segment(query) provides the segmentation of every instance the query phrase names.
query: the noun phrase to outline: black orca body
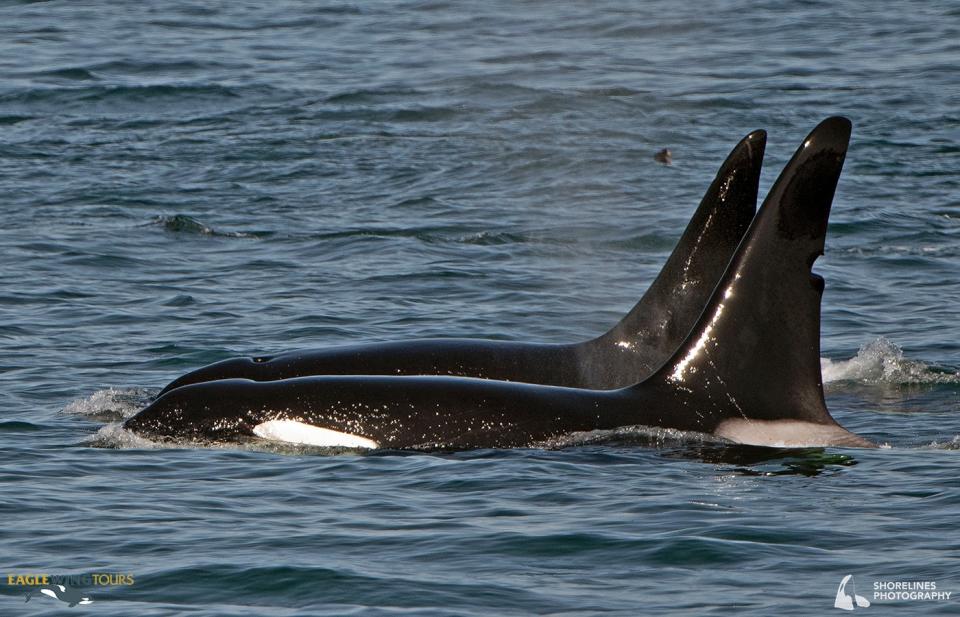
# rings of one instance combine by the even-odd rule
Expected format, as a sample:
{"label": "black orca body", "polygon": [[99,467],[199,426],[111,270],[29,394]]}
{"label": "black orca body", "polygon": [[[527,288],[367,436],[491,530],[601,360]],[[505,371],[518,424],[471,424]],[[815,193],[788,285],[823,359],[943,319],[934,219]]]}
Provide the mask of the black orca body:
{"label": "black orca body", "polygon": [[[234,441],[259,436],[316,444],[398,449],[434,449],[497,448],[535,446],[571,433],[643,425],[708,433],[740,443],[775,446],[870,446],[874,444],[841,428],[825,407],[819,364],[819,322],[823,279],[811,273],[812,264],[823,251],[828,215],[850,137],[849,120],[830,118],[819,125],[805,140],[774,185],[689,334],[662,367],[637,384],[614,390],[584,389],[457,377],[359,376],[315,376],[265,382],[232,379],[187,385],[168,392],[125,423],[125,427],[143,435],[211,441]],[[289,437],[291,428],[308,438]]]}
{"label": "black orca body", "polygon": [[237,378],[267,381],[314,375],[451,375],[595,389],[612,389],[629,385],[650,374],[670,357],[692,327],[754,216],[766,134],[757,130],[743,138],[725,160],[665,266],[639,302],[613,329],[598,338],[575,344],[544,344],[468,339],[433,339],[358,345],[286,353],[270,357],[228,359],[196,370],[171,382],[160,394],[191,383]]}

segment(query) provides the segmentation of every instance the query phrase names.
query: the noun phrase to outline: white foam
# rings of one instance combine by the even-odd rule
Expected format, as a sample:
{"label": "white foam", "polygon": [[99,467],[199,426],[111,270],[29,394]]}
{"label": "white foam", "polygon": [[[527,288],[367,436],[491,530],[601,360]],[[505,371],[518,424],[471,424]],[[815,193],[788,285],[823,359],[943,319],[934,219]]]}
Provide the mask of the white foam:
{"label": "white foam", "polygon": [[607,430],[581,431],[570,433],[531,444],[531,447],[550,449],[554,449],[595,444],[603,444],[611,442],[634,442],[651,443],[661,447],[667,446],[675,443],[700,442],[707,443],[730,443],[730,440],[707,433],[643,425],[630,425]]}
{"label": "white foam", "polygon": [[824,384],[839,381],[858,381],[871,384],[917,384],[960,383],[960,373],[951,373],[933,368],[922,362],[906,358],[901,347],[882,337],[862,346],[854,358],[836,361],[821,357],[821,370]]}
{"label": "white foam", "polygon": [[86,444],[92,447],[124,449],[153,449],[178,447],[177,445],[154,441],[141,436],[123,427],[122,423],[116,422],[104,425],[96,433],[86,440]]}
{"label": "white foam", "polygon": [[955,435],[953,438],[946,441],[934,441],[928,445],[921,447],[925,449],[950,450],[960,450],[960,435]]}
{"label": "white foam", "polygon": [[257,425],[253,430],[253,434],[265,439],[290,443],[327,447],[361,448],[374,449],[379,447],[378,442],[359,436],[323,428],[292,420],[272,420]]}
{"label": "white foam", "polygon": [[110,388],[99,390],[88,396],[68,403],[63,409],[63,413],[82,416],[92,419],[111,420],[125,419],[131,417],[141,410],[151,398],[151,391],[143,388]]}

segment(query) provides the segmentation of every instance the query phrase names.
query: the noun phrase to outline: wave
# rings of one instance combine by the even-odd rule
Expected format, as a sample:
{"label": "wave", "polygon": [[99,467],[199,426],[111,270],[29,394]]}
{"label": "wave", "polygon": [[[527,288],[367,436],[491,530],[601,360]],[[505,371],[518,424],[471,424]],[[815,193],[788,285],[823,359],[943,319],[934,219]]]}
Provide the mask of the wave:
{"label": "wave", "polygon": [[333,104],[379,104],[393,102],[408,97],[421,97],[427,95],[427,92],[411,88],[395,88],[384,87],[380,88],[362,88],[347,90],[327,96],[325,102]]}
{"label": "wave", "polygon": [[[259,558],[256,564],[250,563],[242,556],[234,555],[228,563],[217,560],[186,565],[172,564],[166,569],[147,571],[142,577],[138,571],[137,584],[123,591],[124,599],[154,603],[175,589],[181,602],[175,607],[218,607],[216,612],[201,611],[202,615],[325,614],[357,615],[361,614],[476,615],[477,598],[494,598],[504,614],[531,614],[531,607],[542,603],[535,590],[481,580],[437,580],[414,572],[398,571],[385,574],[333,563],[328,567],[296,565],[264,565]],[[354,537],[338,536],[331,532],[334,541],[356,544]],[[251,609],[240,613],[223,611],[224,606],[233,608],[239,606]],[[281,539],[283,546],[296,550],[291,543]],[[327,609],[319,612],[306,607],[322,606]],[[383,605],[391,608],[386,611],[376,610]],[[267,541],[254,539],[252,546]],[[431,610],[438,606],[444,607],[443,611]],[[194,614],[192,610],[177,613]]]}
{"label": "wave", "polygon": [[881,337],[860,347],[857,355],[848,360],[833,360],[821,357],[821,370],[824,383],[843,382],[859,382],[867,384],[890,384],[895,385],[918,384],[960,384],[960,372],[951,372],[905,357],[902,348],[884,337]]}
{"label": "wave", "polygon": [[159,99],[179,99],[191,97],[213,100],[222,99],[235,99],[241,97],[241,90],[217,84],[150,84],[148,85],[93,85],[84,87],[62,88],[37,88],[6,93],[0,96],[0,102],[8,104],[23,103],[27,104],[58,103],[79,105],[110,100],[122,100],[148,102],[155,102]]}
{"label": "wave", "polygon": [[22,421],[0,421],[0,433],[12,433],[35,432],[44,430],[44,427],[40,425]]}
{"label": "wave", "polygon": [[24,115],[0,115],[0,126],[7,126],[16,124],[34,119],[34,116]]}
{"label": "wave", "polygon": [[597,444],[608,445],[636,445],[657,447],[680,446],[693,443],[706,444],[734,444],[731,441],[706,433],[642,425],[632,425],[609,430],[597,430],[571,433],[533,444],[533,448],[556,449]]}
{"label": "wave", "polygon": [[102,427],[93,435],[84,441],[85,445],[97,448],[114,449],[149,449],[180,448],[187,447],[182,444],[166,443],[158,442],[142,437],[135,433],[126,429],[118,422],[113,422]]}
{"label": "wave", "polygon": [[955,435],[953,438],[946,441],[934,441],[925,446],[921,447],[921,449],[940,450],[960,450],[960,435]]}
{"label": "wave", "polygon": [[67,67],[37,72],[30,75],[41,78],[52,78],[73,81],[98,81],[101,79],[95,73],[83,67]]}
{"label": "wave", "polygon": [[125,58],[96,64],[85,68],[96,74],[100,73],[130,75],[154,75],[161,74],[182,75],[194,72],[199,72],[227,68],[247,68],[246,65],[235,63],[228,63],[216,61],[210,58],[199,60],[195,58],[175,58],[171,59],[153,58]]}
{"label": "wave", "polygon": [[157,393],[159,389],[137,388],[117,388],[110,387],[95,392],[87,397],[70,402],[63,409],[61,413],[80,416],[88,419],[102,421],[116,421],[125,419],[133,416],[149,402]]}
{"label": "wave", "polygon": [[215,237],[238,238],[253,238],[260,237],[261,234],[242,232],[225,232],[219,231],[192,217],[180,214],[170,216],[166,215],[160,215],[154,219],[153,224],[159,225],[163,226],[164,230],[169,232],[199,235]]}

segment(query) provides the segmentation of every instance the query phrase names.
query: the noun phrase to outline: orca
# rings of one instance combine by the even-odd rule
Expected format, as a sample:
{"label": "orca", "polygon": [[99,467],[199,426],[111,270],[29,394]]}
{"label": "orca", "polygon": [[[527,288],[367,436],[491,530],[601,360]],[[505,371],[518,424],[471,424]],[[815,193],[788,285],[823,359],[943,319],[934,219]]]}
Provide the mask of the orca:
{"label": "orca", "polygon": [[268,357],[245,357],[224,360],[188,373],[167,385],[159,395],[181,386],[199,382],[238,378],[266,381],[321,374],[452,375],[597,389],[613,389],[635,383],[639,378],[646,377],[667,360],[692,327],[754,216],[766,136],[762,130],[747,134],[728,155],[663,269],[641,299],[615,327],[597,338],[575,344],[543,344],[473,339],[432,339],[343,346],[317,350],[296,351]]}
{"label": "orca", "polygon": [[537,447],[572,434],[640,425],[711,434],[736,443],[782,447],[832,446],[877,447],[871,442],[840,427],[825,406],[819,360],[820,303],[825,282],[810,270],[823,251],[828,217],[850,137],[851,123],[837,116],[823,121],[809,134],[775,182],[693,328],[669,359],[648,377],[620,389],[603,390],[444,376],[313,376],[261,382],[234,378],[186,385],[167,392],[124,423],[125,428],[148,437],[217,442],[241,441],[268,434],[273,426],[287,441],[314,443],[308,429],[319,429],[321,445],[367,448],[432,450]]}

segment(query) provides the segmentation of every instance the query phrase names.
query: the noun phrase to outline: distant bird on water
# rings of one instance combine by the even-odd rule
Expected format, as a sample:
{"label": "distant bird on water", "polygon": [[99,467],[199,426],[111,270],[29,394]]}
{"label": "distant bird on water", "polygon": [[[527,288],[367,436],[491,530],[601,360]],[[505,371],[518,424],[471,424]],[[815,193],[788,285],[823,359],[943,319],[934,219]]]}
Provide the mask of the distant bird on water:
{"label": "distant bird on water", "polygon": [[669,149],[665,148],[658,152],[654,155],[654,159],[659,162],[665,165],[672,165],[672,153]]}

